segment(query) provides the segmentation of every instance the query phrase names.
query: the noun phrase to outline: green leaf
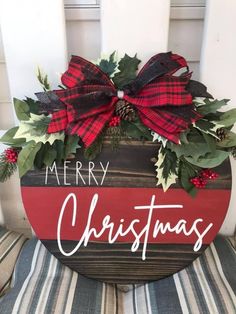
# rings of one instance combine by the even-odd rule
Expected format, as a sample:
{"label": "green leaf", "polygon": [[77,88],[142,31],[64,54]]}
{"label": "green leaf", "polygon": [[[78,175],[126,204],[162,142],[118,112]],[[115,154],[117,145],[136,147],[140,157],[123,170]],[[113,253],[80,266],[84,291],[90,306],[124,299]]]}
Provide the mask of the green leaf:
{"label": "green leaf", "polygon": [[161,136],[157,133],[153,131],[152,130],[151,134],[153,138],[152,141],[154,142],[156,141],[162,144],[163,147],[167,147],[166,146],[168,140],[165,138]]}
{"label": "green leaf", "polygon": [[194,185],[190,182],[190,179],[196,176],[198,172],[198,168],[194,167],[196,166],[191,165],[188,163],[183,159],[182,159],[179,164],[179,173],[178,175],[180,182],[181,185],[187,193],[189,193],[193,198],[196,194],[197,192],[197,190]]}
{"label": "green leaf", "polygon": [[93,160],[94,159],[101,153],[102,149],[103,141],[104,137],[104,133],[101,133],[93,143],[88,147],[84,149],[84,155],[85,159],[89,160]]}
{"label": "green leaf", "polygon": [[38,70],[37,75],[38,80],[43,88],[45,92],[48,91],[50,91],[51,87],[50,89],[50,85],[48,81],[48,75],[46,75],[43,73],[42,72],[38,66]]}
{"label": "green leaf", "polygon": [[14,137],[17,131],[18,131],[18,127],[15,127],[10,129],[0,138],[0,142],[1,142],[9,146],[17,147],[21,147],[25,142],[25,139],[23,138],[19,138],[15,139]]}
{"label": "green leaf", "polygon": [[25,146],[23,148],[20,152],[18,156],[17,164],[18,166],[20,178],[21,177],[28,171],[32,168],[34,164],[34,160],[37,153],[41,147],[42,143],[36,143],[33,141],[31,141]]}
{"label": "green leaf", "polygon": [[117,62],[115,60],[115,52],[116,54],[115,50],[110,56],[108,60],[104,59],[101,59],[98,65],[101,70],[109,76],[111,77],[112,75],[115,71],[117,66]]}
{"label": "green leaf", "polygon": [[48,142],[44,144],[43,143],[40,149],[37,153],[35,157],[34,164],[34,166],[38,169],[42,169],[42,168],[44,165],[44,157],[46,153],[50,146],[50,145]]}
{"label": "green leaf", "polygon": [[21,121],[25,121],[29,120],[29,113],[30,109],[28,104],[25,102],[15,98],[13,99],[14,105],[14,106],[17,118]]}
{"label": "green leaf", "polygon": [[59,140],[64,141],[64,137],[65,137],[64,133],[60,132],[48,134],[47,131],[48,125],[50,121],[50,118],[44,115],[36,115],[32,113],[30,115],[30,119],[27,121],[22,121],[19,126],[19,128],[16,133],[14,137],[15,139],[20,138],[25,138],[27,143],[28,142],[32,141],[45,143],[48,142],[52,145],[55,140]]}
{"label": "green leaf", "polygon": [[228,131],[227,136],[224,140],[217,142],[217,146],[222,147],[231,147],[236,146],[236,134],[233,132],[229,132]]}
{"label": "green leaf", "polygon": [[217,138],[217,135],[215,130],[216,124],[212,122],[205,119],[201,119],[197,121],[192,125],[201,131],[202,132],[207,133],[205,134],[210,134],[214,137]]}
{"label": "green leaf", "polygon": [[162,155],[164,152],[164,159],[160,166],[163,170],[162,174],[165,180],[166,180],[171,173],[177,174],[176,170],[177,166],[177,157],[175,153],[170,150],[166,148],[162,148]]}
{"label": "green leaf", "polygon": [[188,137],[187,139],[188,134],[190,131],[190,129],[188,129],[184,132],[180,133],[180,143],[183,144],[188,144],[189,142]]}
{"label": "green leaf", "polygon": [[131,122],[123,120],[121,122],[121,127],[123,132],[128,136],[135,139],[144,139],[152,141],[153,139],[151,132],[147,127],[143,125],[139,119],[137,118],[135,121]]}
{"label": "green leaf", "polygon": [[204,116],[210,113],[214,113],[223,106],[227,105],[228,99],[218,100],[217,99],[212,101],[208,99],[205,99],[204,102],[206,104],[197,107],[197,110],[200,114]]}
{"label": "green leaf", "polygon": [[114,75],[113,80],[117,88],[121,89],[126,85],[128,84],[136,78],[136,73],[138,69],[138,66],[141,61],[136,57],[136,55],[133,57],[131,57],[126,54],[125,55],[119,62],[118,67],[119,72],[118,72]]}
{"label": "green leaf", "polygon": [[221,125],[227,127],[229,127],[235,124],[236,120],[236,108],[234,109],[232,109],[222,114],[220,118],[217,122]]}
{"label": "green leaf", "polygon": [[27,97],[26,98],[24,101],[28,104],[30,113],[38,114],[39,110],[38,106],[39,102],[31,98]]}
{"label": "green leaf", "polygon": [[177,157],[179,158],[182,156],[188,157],[194,156],[195,160],[201,156],[205,156],[205,154],[210,152],[215,149],[215,139],[211,136],[203,132],[202,132],[195,128],[190,128],[184,139],[183,143],[178,145],[171,142],[168,142],[167,147],[176,153]]}
{"label": "green leaf", "polygon": [[80,138],[76,135],[72,135],[68,136],[66,141],[65,144],[65,159],[67,159],[67,157],[71,154],[75,154],[77,149],[77,148],[81,147],[78,145],[79,139]]}
{"label": "green leaf", "polygon": [[204,133],[202,133],[205,140],[209,148],[209,151],[214,152],[216,149],[216,141],[214,137],[208,134]]}
{"label": "green leaf", "polygon": [[56,160],[59,164],[60,163],[65,159],[65,155],[64,142],[60,140],[56,140],[53,144],[53,146],[57,152]]}
{"label": "green leaf", "polygon": [[185,157],[186,160],[190,163],[199,167],[204,168],[213,168],[218,166],[223,163],[224,160],[228,157],[230,153],[220,150],[216,150],[215,152],[207,153],[205,156],[199,157],[197,160],[194,155],[194,157]]}
{"label": "green leaf", "polygon": [[4,182],[11,177],[12,174],[16,171],[17,167],[16,163],[11,163],[7,162],[5,157],[5,153],[3,152],[4,153],[0,154],[0,182]]}
{"label": "green leaf", "polygon": [[51,146],[46,150],[43,161],[46,166],[51,166],[54,160],[56,159],[57,155],[57,151]]}
{"label": "green leaf", "polygon": [[182,156],[194,156],[197,158],[201,156],[204,156],[206,153],[211,151],[205,141],[201,143],[198,143],[190,142],[187,144],[182,144],[178,145],[173,143],[168,143],[168,148],[169,148],[174,152],[175,152],[178,158],[179,158]]}
{"label": "green leaf", "polygon": [[159,150],[158,156],[158,160],[155,165],[156,167],[157,176],[158,182],[157,180],[157,185],[162,185],[164,192],[166,192],[170,186],[176,182],[177,176],[178,161],[175,153],[172,152],[168,149],[161,147]]}

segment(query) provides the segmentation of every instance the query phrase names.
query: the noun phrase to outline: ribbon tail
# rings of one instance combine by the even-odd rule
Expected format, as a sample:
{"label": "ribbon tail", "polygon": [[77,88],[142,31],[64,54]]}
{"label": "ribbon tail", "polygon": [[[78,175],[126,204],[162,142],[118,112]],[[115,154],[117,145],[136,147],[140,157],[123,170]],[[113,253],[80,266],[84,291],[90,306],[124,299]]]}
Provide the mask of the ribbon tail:
{"label": "ribbon tail", "polygon": [[67,114],[67,110],[62,110],[55,112],[52,114],[52,118],[48,127],[47,132],[48,133],[54,133],[66,130],[68,122]]}
{"label": "ribbon tail", "polygon": [[41,112],[46,113],[51,113],[59,109],[65,109],[66,106],[65,105],[59,98],[56,94],[56,93],[52,91],[47,91],[49,92],[40,92],[35,94],[39,101],[38,106],[38,108]]}
{"label": "ribbon tail", "polygon": [[161,111],[148,108],[142,108],[139,112],[139,116],[143,124],[160,135],[177,144],[179,144],[179,139],[180,133],[188,127],[188,123],[183,119],[180,117],[170,114],[167,112],[163,112]]}
{"label": "ribbon tail", "polygon": [[109,110],[109,111],[103,113],[98,116],[94,116],[84,119],[78,121],[73,123],[70,123],[67,130],[67,133],[72,135],[76,134],[80,137],[83,142],[85,147],[88,147],[93,144],[93,143],[96,139],[101,133],[107,122],[109,121],[113,114],[113,110]]}

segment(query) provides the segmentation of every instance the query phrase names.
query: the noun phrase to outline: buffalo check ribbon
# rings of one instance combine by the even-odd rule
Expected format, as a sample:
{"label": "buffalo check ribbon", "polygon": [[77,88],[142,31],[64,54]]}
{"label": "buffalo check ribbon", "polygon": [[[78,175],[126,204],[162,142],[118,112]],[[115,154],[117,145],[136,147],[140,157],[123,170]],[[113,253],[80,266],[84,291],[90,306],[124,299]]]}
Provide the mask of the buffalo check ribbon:
{"label": "buffalo check ribbon", "polygon": [[[46,94],[42,93],[37,94],[39,100],[47,105],[47,111],[52,114],[52,118],[48,128],[48,133],[52,133],[64,131],[68,134],[77,134],[82,140],[86,148],[90,146],[113,116],[116,102],[122,98],[135,107],[138,115],[143,124],[160,135],[175,143],[179,143],[179,137],[181,132],[188,128],[189,124],[200,118],[199,114],[195,111],[192,102],[192,95],[186,88],[189,82],[191,76],[185,59],[179,55],[169,52],[158,54],[152,57],[144,66],[133,81],[123,87],[122,91],[118,90],[110,79],[99,67],[88,61],[78,56],[72,56],[68,69],[62,76],[61,80],[66,89],[57,90]],[[188,70],[183,74],[178,76],[173,74],[184,67]]]}

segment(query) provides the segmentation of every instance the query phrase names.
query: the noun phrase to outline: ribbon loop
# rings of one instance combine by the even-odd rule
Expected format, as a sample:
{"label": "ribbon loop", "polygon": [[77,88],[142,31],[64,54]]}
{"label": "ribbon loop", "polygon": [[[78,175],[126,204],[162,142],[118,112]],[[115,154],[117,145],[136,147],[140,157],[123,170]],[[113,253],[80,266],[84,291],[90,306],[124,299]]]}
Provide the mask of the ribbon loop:
{"label": "ribbon loop", "polygon": [[[68,69],[62,76],[62,83],[69,88],[64,90],[54,91],[58,98],[60,103],[60,109],[62,104],[64,104],[64,108],[53,114],[48,130],[51,133],[65,130],[68,134],[77,134],[82,140],[86,147],[91,145],[104,127],[109,121],[114,113],[116,102],[120,99],[124,99],[135,107],[138,115],[144,125],[171,141],[178,143],[180,132],[186,129],[190,123],[200,118],[200,116],[194,109],[190,92],[186,88],[190,79],[191,73],[189,73],[186,61],[183,57],[170,52],[158,54],[152,57],[141,70],[135,79],[122,90],[117,90],[112,82],[105,73],[103,73],[99,67],[84,59],[79,57],[73,56]],[[177,71],[183,67],[187,67],[187,74],[180,76],[171,76]],[[55,97],[51,97],[51,98],[55,104]]]}

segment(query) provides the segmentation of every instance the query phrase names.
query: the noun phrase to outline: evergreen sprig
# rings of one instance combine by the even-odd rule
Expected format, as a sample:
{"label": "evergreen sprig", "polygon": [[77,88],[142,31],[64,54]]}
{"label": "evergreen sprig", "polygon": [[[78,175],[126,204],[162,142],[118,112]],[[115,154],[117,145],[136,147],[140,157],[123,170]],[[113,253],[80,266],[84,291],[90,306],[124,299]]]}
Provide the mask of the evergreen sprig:
{"label": "evergreen sprig", "polygon": [[37,73],[37,78],[39,82],[43,88],[44,91],[47,92],[45,91],[50,91],[51,87],[50,89],[50,84],[48,80],[48,75],[44,74],[38,66]]}
{"label": "evergreen sprig", "polygon": [[104,139],[105,134],[103,131],[92,144],[88,147],[84,149],[84,155],[85,159],[90,160],[90,161],[93,160],[101,153]]}
{"label": "evergreen sprig", "polygon": [[111,145],[112,150],[118,150],[119,148],[120,143],[123,132],[121,126],[119,125],[120,126],[113,127],[109,127],[107,130],[106,135],[110,137]]}
{"label": "evergreen sprig", "polygon": [[15,163],[8,162],[6,158],[5,154],[4,152],[0,154],[0,182],[4,182],[8,180],[13,174],[16,170],[17,168],[17,164]]}

